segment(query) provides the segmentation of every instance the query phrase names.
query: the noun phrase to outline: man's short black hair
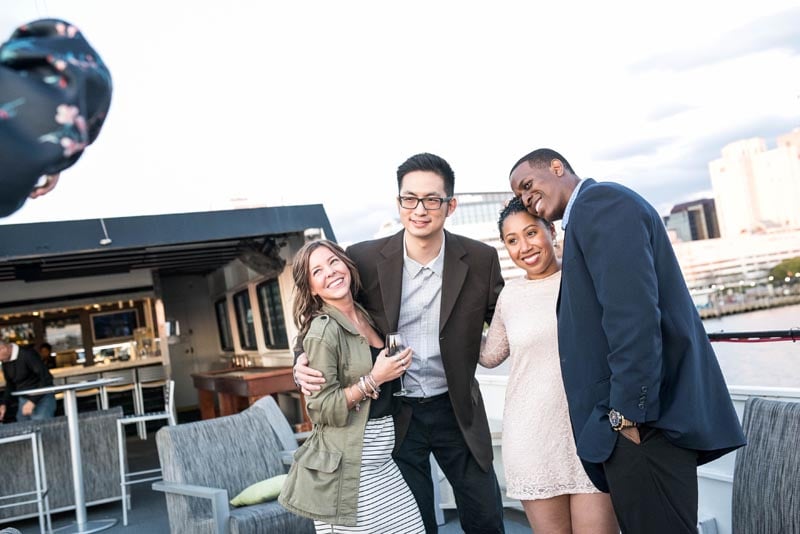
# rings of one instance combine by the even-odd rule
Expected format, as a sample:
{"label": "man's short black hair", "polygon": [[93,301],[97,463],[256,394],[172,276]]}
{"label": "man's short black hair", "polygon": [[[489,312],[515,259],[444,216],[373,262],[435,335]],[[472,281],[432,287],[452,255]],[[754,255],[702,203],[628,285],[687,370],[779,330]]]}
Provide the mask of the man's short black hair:
{"label": "man's short black hair", "polygon": [[405,175],[411,172],[418,171],[430,171],[440,176],[444,181],[445,194],[449,197],[452,197],[454,193],[454,185],[455,177],[452,169],[446,160],[436,155],[428,153],[423,153],[412,156],[398,167],[397,174],[398,191],[400,191],[402,186],[402,181]]}
{"label": "man's short black hair", "polygon": [[509,174],[509,177],[518,166],[524,162],[526,162],[532,167],[549,167],[553,159],[557,159],[561,161],[566,169],[572,174],[576,174],[575,173],[568,161],[559,153],[551,149],[546,148],[542,148],[533,151],[519,159],[513,166]]}

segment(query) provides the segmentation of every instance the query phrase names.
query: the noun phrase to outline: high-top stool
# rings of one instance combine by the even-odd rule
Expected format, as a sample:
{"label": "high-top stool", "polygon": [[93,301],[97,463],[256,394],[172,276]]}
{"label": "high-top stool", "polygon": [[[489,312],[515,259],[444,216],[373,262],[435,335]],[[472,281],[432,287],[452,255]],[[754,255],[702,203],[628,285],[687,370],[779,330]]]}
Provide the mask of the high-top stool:
{"label": "high-top stool", "polygon": [[[79,398],[94,397],[97,410],[102,409],[101,396],[101,392],[99,387],[89,389],[76,391],[76,397]],[[90,374],[86,374],[74,376],[69,376],[65,377],[65,384],[71,384],[80,383],[90,381],[98,380],[101,376],[97,373]],[[61,393],[61,398],[63,398],[63,393]]]}
{"label": "high-top stool", "polygon": [[0,438],[0,445],[30,440],[35,481],[35,487],[33,491],[22,492],[6,496],[0,496],[0,501],[23,498],[35,496],[29,500],[17,501],[1,505],[0,508],[5,508],[28,504],[37,503],[41,534],[52,531],[46,475],[41,436],[41,432],[38,429],[19,434]]}
{"label": "high-top stool", "polygon": [[[164,395],[167,396],[166,386],[167,382],[166,371],[164,365],[152,365],[137,368],[137,379],[139,402],[139,410],[138,415],[144,414],[146,410],[144,396],[144,390],[156,388],[164,388]],[[137,426],[140,439],[147,439],[147,435],[146,422],[142,421]]]}
{"label": "high-top stool", "polygon": [[[130,507],[128,492],[128,486],[140,483],[161,480],[162,476],[160,468],[137,471],[127,471],[127,464],[125,424],[143,424],[149,421],[160,420],[166,420],[169,425],[176,425],[174,405],[174,381],[170,380],[164,384],[164,411],[127,416],[117,420],[117,432],[122,500],[123,512],[123,525],[127,527],[127,512]],[[136,477],[158,474],[144,478]]]}
{"label": "high-top stool", "polygon": [[102,378],[118,378],[119,380],[113,384],[100,388],[101,402],[103,409],[109,409],[109,393],[118,393],[129,392],[131,393],[133,408],[133,414],[139,414],[143,411],[139,405],[139,397],[137,393],[136,376],[135,369],[122,369],[124,370],[108,371],[102,373]]}

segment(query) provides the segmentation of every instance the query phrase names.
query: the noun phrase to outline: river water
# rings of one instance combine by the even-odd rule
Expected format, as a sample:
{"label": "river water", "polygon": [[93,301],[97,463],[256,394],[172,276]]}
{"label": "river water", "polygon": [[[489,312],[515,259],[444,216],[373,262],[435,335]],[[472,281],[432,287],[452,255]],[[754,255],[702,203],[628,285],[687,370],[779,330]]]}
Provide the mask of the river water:
{"label": "river water", "polygon": [[[714,342],[713,346],[728,385],[751,386],[790,387],[800,388],[800,342],[783,341],[767,343],[746,343]],[[703,321],[707,332],[739,332],[773,330],[787,330],[794,327],[800,329],[800,305],[794,305],[733,315]],[[478,368],[478,374],[493,374],[508,375],[510,370],[510,360],[494,369]]]}
{"label": "river water", "polygon": [[[742,343],[714,342],[712,345],[718,357],[726,382],[730,385],[787,387],[800,388],[800,342],[785,341],[765,343]],[[788,306],[738,314],[703,321],[707,332],[740,332],[751,331],[800,329],[800,305]]]}

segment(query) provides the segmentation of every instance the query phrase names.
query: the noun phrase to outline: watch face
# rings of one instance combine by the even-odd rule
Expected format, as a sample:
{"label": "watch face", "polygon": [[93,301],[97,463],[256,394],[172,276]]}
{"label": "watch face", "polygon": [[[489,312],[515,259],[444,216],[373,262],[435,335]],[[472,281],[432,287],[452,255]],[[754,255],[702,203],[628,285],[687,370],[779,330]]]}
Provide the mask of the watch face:
{"label": "watch face", "polygon": [[608,414],[610,423],[613,428],[619,427],[622,423],[622,417],[620,413],[612,409]]}

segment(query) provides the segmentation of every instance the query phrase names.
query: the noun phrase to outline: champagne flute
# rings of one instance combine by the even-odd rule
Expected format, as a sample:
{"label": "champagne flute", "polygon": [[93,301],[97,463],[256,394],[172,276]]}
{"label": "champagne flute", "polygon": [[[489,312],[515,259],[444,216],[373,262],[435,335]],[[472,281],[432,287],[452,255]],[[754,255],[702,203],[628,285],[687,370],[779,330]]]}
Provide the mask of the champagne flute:
{"label": "champagne flute", "polygon": [[[387,334],[386,339],[387,357],[395,356],[396,355],[405,349],[405,344],[401,334],[397,332]],[[401,386],[401,390],[394,392],[394,396],[404,396],[408,394],[408,390],[405,388],[403,380],[403,375],[400,376]]]}

